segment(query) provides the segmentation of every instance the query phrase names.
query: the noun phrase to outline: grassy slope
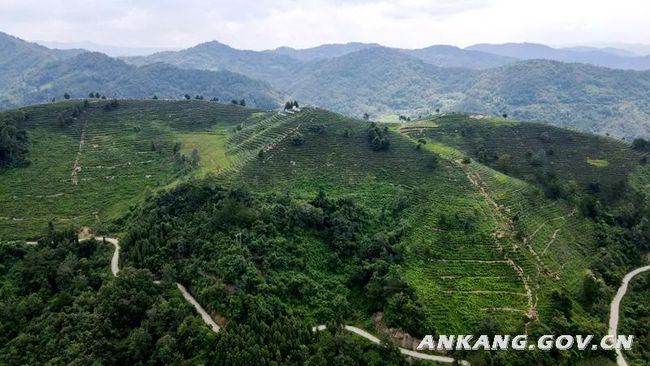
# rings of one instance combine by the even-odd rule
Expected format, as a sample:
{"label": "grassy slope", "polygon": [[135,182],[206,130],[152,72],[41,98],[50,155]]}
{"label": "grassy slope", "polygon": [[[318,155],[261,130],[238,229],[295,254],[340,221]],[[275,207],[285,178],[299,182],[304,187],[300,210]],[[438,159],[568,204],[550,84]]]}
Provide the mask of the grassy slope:
{"label": "grassy slope", "polygon": [[[92,102],[79,118],[65,127],[60,127],[57,116],[61,113],[68,117],[75,105],[81,105],[81,101],[68,102],[25,108],[31,116],[26,125],[30,141],[28,158],[32,163],[27,167],[0,171],[3,183],[0,187],[0,240],[37,237],[45,229],[49,220],[56,224],[78,226],[89,225],[98,226],[125,213],[129,206],[137,203],[153,190],[171,183],[180,178],[178,164],[174,161],[171,150],[175,142],[185,143],[183,152],[196,148],[206,156],[202,160],[201,172],[222,167],[220,157],[224,156],[223,135],[214,137],[215,144],[210,143],[210,133],[216,129],[226,134],[237,124],[251,116],[256,111],[235,106],[208,102],[190,101],[173,102],[163,101],[122,101],[117,109],[108,112],[101,108],[107,101]],[[77,157],[82,170],[78,172],[78,185],[73,185],[71,181],[72,168]],[[84,143],[80,151],[80,138],[84,130]]]}
{"label": "grassy slope", "polygon": [[[582,274],[587,267],[594,240],[591,222],[582,218],[576,207],[564,201],[546,199],[533,184],[536,169],[544,169],[552,171],[565,181],[574,181],[577,189],[583,189],[588,183],[597,182],[605,195],[614,189],[619,180],[625,180],[629,174],[635,187],[640,187],[647,184],[646,168],[639,166],[639,155],[617,140],[563,130],[543,125],[516,122],[502,119],[479,119],[464,115],[458,114],[437,118],[433,121],[417,122],[403,128],[402,132],[415,139],[427,140],[426,148],[458,161],[467,156],[472,157],[472,163],[464,167],[465,171],[480,177],[481,184],[489,196],[499,206],[494,212],[501,212],[501,217],[496,216],[496,221],[507,222],[499,229],[506,232],[503,238],[505,253],[521,267],[529,280],[535,295],[535,308],[542,319],[549,304],[547,296],[554,288],[563,288],[576,297],[580,289]],[[499,161],[489,159],[485,162],[494,168],[475,162],[481,148],[498,156],[505,154],[512,156],[511,163],[506,166]],[[532,166],[525,152],[554,151],[551,155],[546,154],[543,167]],[[609,164],[591,164],[587,161],[593,158],[607,160]],[[518,237],[512,236],[514,228],[522,234]]]}

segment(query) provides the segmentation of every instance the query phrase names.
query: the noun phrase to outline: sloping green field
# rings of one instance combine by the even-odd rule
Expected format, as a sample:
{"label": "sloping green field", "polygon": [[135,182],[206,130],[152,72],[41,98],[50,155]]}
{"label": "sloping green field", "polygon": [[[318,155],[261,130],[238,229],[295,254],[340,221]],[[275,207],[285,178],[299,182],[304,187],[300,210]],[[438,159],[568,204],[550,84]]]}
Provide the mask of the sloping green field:
{"label": "sloping green field", "polygon": [[[233,128],[247,119],[256,117],[253,110],[231,105],[194,101],[173,102],[163,101],[120,101],[117,109],[105,110],[108,101],[91,102],[86,108],[80,100],[48,105],[43,105],[25,109],[30,117],[25,123],[29,138],[28,166],[0,171],[2,182],[0,186],[0,240],[34,238],[43,233],[50,221],[59,226],[92,226],[101,227],[107,222],[124,214],[130,206],[138,203],[148,194],[187,175],[186,165],[174,154],[174,144],[182,143],[180,152],[188,158],[195,147],[201,156],[201,170],[212,170],[216,172],[226,166],[223,160],[225,148],[223,141]],[[79,117],[73,117],[75,107],[81,108]],[[215,130],[224,131],[219,135],[213,135]]]}

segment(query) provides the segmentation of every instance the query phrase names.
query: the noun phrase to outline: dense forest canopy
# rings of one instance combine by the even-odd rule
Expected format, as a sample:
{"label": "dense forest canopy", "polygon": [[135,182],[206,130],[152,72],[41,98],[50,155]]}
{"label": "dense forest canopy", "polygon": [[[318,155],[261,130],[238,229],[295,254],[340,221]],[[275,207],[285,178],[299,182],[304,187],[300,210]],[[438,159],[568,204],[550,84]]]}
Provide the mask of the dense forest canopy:
{"label": "dense forest canopy", "polygon": [[27,149],[27,133],[22,126],[22,122],[28,119],[28,114],[16,112],[14,113],[7,113],[0,115],[0,168],[3,167],[19,165],[26,163],[25,156]]}
{"label": "dense forest canopy", "polygon": [[76,233],[69,231],[55,232],[51,227],[48,236],[35,245],[15,244],[0,246],[0,345],[0,363],[4,365],[45,364],[165,365],[174,364],[239,365],[243,364],[270,365],[277,364],[326,366],[334,359],[341,364],[355,365],[406,364],[397,350],[388,346],[376,346],[352,338],[332,323],[327,331],[314,333],[309,324],[282,310],[275,298],[265,301],[262,297],[241,295],[239,311],[245,311],[229,327],[215,336],[169,282],[152,285],[156,276],[146,269],[123,268],[118,277],[112,277],[109,272],[110,250],[107,244],[93,240],[78,241]]}

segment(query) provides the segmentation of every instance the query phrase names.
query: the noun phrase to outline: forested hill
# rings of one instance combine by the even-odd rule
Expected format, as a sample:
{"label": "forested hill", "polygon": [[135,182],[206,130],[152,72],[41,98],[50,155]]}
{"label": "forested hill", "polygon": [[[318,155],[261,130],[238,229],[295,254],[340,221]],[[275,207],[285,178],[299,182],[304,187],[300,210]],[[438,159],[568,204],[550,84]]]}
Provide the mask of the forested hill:
{"label": "forested hill", "polygon": [[189,93],[190,97],[201,96],[208,99],[218,98],[225,101],[246,99],[250,105],[262,108],[276,108],[282,99],[282,95],[265,82],[251,79],[245,76],[227,71],[188,70],[169,65],[155,64],[137,67],[99,53],[91,53],[80,50],[53,50],[0,33],[0,108],[6,108],[49,101],[53,99],[62,99],[66,93],[73,98],[87,97],[91,92],[98,93],[109,98],[149,98],[153,97],[178,99]]}
{"label": "forested hill", "polygon": [[361,116],[365,113],[378,120],[393,121],[400,115],[415,118],[440,110],[444,112],[469,111],[499,115],[506,114],[521,120],[535,121],[622,138],[650,137],[650,71],[631,71],[610,69],[584,64],[574,64],[545,60],[525,60],[484,52],[478,49],[463,49],[447,46],[435,46],[414,50],[394,49],[371,44],[328,45],[306,50],[279,49],[274,51],[239,50],[215,41],[201,44],[185,50],[163,52],[144,57],[131,57],[120,60],[81,50],[52,50],[0,33],[0,82],[4,86],[0,92],[0,108],[43,102],[68,94],[75,98],[87,96],[92,91],[109,97],[132,98],[154,97],[181,98],[186,94],[219,100],[246,99],[252,105],[265,109],[277,107],[285,95],[350,116]]}
{"label": "forested hill", "polygon": [[[520,119],[543,122],[600,134],[610,134],[628,139],[650,136],[650,107],[647,102],[650,91],[650,71],[630,71],[609,69],[585,64],[571,64],[546,60],[512,62],[494,59],[501,57],[476,51],[439,47],[411,51],[369,46],[350,45],[341,56],[294,58],[284,55],[292,52],[266,52],[240,51],[216,42],[211,42],[181,51],[160,53],[152,56],[125,59],[140,65],[155,62],[163,62],[189,68],[232,70],[270,82],[274,87],[302,100],[339,112],[355,116],[370,113],[373,117],[388,120],[400,114],[415,117],[440,109],[444,111],[474,111],[501,115],[505,113]],[[484,61],[484,66],[476,67],[471,64]]]}

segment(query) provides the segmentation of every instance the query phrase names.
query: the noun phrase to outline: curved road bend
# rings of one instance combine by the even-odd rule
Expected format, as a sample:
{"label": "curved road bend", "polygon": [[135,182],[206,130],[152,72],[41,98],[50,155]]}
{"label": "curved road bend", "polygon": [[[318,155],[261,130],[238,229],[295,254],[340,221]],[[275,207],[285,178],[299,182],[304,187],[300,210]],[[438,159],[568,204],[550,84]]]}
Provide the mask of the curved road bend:
{"label": "curved road bend", "polygon": [[[623,279],[622,283],[617,292],[610,306],[610,314],[608,334],[616,338],[620,312],[620,304],[624,295],[627,291],[630,280],[637,275],[650,270],[650,265],[638,268],[626,274]],[[621,350],[616,350],[617,358],[617,366],[627,366],[627,363],[624,358]]]}
{"label": "curved road bend", "polygon": [[[201,316],[206,325],[208,325],[213,332],[218,333],[220,328],[205,310],[181,283],[176,283],[177,287],[188,302],[193,305],[196,310]],[[456,360],[450,357],[427,354],[414,351],[402,348],[399,348],[400,352],[405,355],[417,359],[448,363],[452,363]],[[119,262],[120,246],[117,238],[101,237],[104,241],[113,245],[114,251],[111,260],[111,271],[114,276],[117,276],[119,272]],[[362,329],[353,326],[345,325],[344,329],[360,336],[374,343],[379,344],[380,340],[378,338]],[[325,325],[321,325],[313,327],[313,331],[321,331],[326,329]],[[470,366],[469,362],[460,359],[459,365]],[[100,240],[100,237],[91,237],[83,240],[93,239]],[[160,283],[158,280],[153,282]]]}
{"label": "curved road bend", "polygon": [[[434,355],[418,352],[403,348],[398,347],[401,353],[404,355],[417,359],[433,361],[444,363],[454,363],[455,359],[450,357],[444,356]],[[344,329],[362,337],[376,344],[380,344],[382,342],[378,338],[362,329],[349,325],[345,325]],[[326,325],[320,325],[312,328],[313,332],[326,330]],[[459,365],[470,366],[470,362],[463,360],[459,360]]]}

